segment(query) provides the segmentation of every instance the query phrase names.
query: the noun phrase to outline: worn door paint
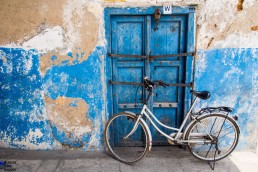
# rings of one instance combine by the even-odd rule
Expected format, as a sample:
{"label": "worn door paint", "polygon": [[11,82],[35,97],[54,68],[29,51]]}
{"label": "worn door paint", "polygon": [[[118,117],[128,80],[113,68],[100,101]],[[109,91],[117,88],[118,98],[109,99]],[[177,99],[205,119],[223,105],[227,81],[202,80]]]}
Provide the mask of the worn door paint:
{"label": "worn door paint", "polygon": [[[158,30],[154,31],[155,23],[153,19],[151,25],[150,46],[151,54],[155,55],[168,54],[177,54],[181,53],[186,52],[186,35],[185,31],[186,25],[186,16],[162,16],[158,26]],[[181,123],[183,112],[183,87],[170,87],[164,88],[159,86],[154,93],[153,100],[152,109],[154,113],[162,123],[174,127],[178,127]],[[154,80],[162,80],[168,83],[183,83],[185,75],[185,57],[173,57],[167,58],[157,59],[150,62],[150,77]],[[151,127],[151,131],[153,135],[153,144],[162,144],[167,143],[167,139],[163,136],[156,132],[154,127]],[[164,128],[163,129],[168,135],[172,131]]]}
{"label": "worn door paint", "polygon": [[[151,53],[151,55],[174,54],[186,52],[186,24],[187,20],[185,15],[172,15],[162,16],[158,26],[158,30],[154,31],[155,23],[153,16],[147,15],[136,16],[128,15],[126,16],[113,16],[111,19],[111,49],[112,53],[119,54],[147,55]],[[152,60],[148,60],[127,58],[112,58],[112,81],[131,82],[142,82],[144,76],[148,76],[153,80],[162,80],[168,83],[183,83],[185,76],[185,62],[184,58],[175,57],[165,58]],[[184,99],[183,88],[175,87],[170,87],[164,88],[160,87],[155,90],[153,97],[149,104],[149,107],[154,113],[158,119],[165,124],[170,126],[177,127],[181,124],[183,113],[183,101]],[[146,95],[145,91],[141,86],[136,97],[137,86],[129,85],[112,85],[113,105],[113,113],[116,113],[124,111],[132,111],[136,113],[140,113],[141,101]],[[166,138],[161,136],[152,126],[153,145],[167,144]],[[135,97],[137,101],[137,105],[135,107]],[[122,127],[122,120],[118,125]],[[115,143],[119,143],[119,140],[115,139]],[[164,130],[169,134],[171,132]]]}
{"label": "worn door paint", "polygon": [[[145,18],[142,16],[116,16],[112,18],[112,47],[111,49],[112,53],[121,54],[129,54],[142,55],[145,50],[145,37],[144,33],[145,29]],[[112,81],[141,82],[143,78],[144,72],[144,60],[140,59],[118,58],[113,58],[112,61]],[[114,113],[129,110],[135,112],[134,104],[135,100],[136,87],[129,85],[113,85],[113,107]],[[117,138],[122,138],[117,135],[114,135],[114,142],[116,145],[120,145],[123,143]],[[123,121],[119,121],[117,125],[123,132]],[[141,135],[141,131],[137,130],[137,134]]]}

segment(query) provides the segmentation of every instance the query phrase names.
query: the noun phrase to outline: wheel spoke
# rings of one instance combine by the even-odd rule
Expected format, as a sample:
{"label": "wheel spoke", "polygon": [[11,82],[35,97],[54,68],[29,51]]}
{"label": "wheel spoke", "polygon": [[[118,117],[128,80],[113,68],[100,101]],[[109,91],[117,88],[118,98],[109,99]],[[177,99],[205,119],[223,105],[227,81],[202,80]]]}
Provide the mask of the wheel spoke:
{"label": "wheel spoke", "polygon": [[212,145],[212,144],[210,144],[209,150],[208,150],[206,155],[205,156],[206,158],[209,153],[211,149]]}
{"label": "wheel spoke", "polygon": [[202,149],[201,147],[201,150],[197,151],[200,152],[204,150],[204,149],[207,145],[203,145]]}
{"label": "wheel spoke", "polygon": [[226,134],[219,138],[220,141],[221,139],[222,138],[233,132],[235,130],[232,130],[232,131]]}
{"label": "wheel spoke", "polygon": [[[229,126],[229,127],[221,130],[222,132],[232,128],[234,129],[233,126]],[[219,131],[211,133],[213,135],[215,135],[220,132]]]}

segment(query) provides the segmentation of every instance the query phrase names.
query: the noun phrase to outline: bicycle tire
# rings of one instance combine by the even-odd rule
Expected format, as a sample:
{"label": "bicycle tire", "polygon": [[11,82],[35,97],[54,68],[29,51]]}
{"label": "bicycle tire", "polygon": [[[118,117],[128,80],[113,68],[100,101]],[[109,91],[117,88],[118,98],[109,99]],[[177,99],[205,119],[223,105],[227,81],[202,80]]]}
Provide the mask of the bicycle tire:
{"label": "bicycle tire", "polygon": [[[123,112],[116,115],[111,118],[107,124],[105,130],[105,141],[110,152],[116,159],[120,161],[128,164],[137,162],[138,161],[144,157],[148,150],[149,146],[149,137],[145,126],[140,120],[138,126],[136,130],[129,138],[125,140],[123,137],[125,137],[132,129],[136,121],[137,117],[137,116],[127,113]],[[123,124],[122,126],[120,125]]]}
{"label": "bicycle tire", "polygon": [[[236,122],[231,118],[223,114],[210,114],[199,118],[198,120],[191,124],[191,125],[186,132],[185,139],[188,140],[211,140],[208,135],[205,136],[201,134],[205,132],[206,129],[213,138],[217,138],[217,150],[216,148],[216,144],[208,143],[188,143],[188,147],[192,155],[197,158],[202,160],[211,162],[212,161],[217,161],[222,159],[228,156],[235,148],[238,142],[240,130]],[[196,133],[200,133],[198,137]],[[231,128],[232,131],[228,132]],[[204,131],[203,127],[206,128]]]}

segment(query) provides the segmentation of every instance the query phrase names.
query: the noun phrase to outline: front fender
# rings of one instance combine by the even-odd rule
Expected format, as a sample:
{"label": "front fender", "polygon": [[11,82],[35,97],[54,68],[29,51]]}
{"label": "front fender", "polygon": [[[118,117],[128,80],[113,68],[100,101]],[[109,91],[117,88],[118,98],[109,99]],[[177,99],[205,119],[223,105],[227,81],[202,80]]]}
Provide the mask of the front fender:
{"label": "front fender", "polygon": [[[146,122],[141,118],[140,120],[144,126],[146,128],[149,139],[149,151],[151,151],[152,145],[152,136],[149,128]],[[132,112],[128,111],[126,111],[124,112],[135,116],[136,116],[136,114]]]}

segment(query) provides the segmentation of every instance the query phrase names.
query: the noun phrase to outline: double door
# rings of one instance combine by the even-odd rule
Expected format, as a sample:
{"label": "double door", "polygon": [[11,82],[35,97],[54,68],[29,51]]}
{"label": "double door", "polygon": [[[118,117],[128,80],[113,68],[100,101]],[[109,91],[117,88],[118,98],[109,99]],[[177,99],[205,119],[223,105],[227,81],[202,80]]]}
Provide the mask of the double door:
{"label": "double door", "polygon": [[[111,54],[147,55],[181,54],[186,52],[187,23],[187,19],[186,15],[170,15],[162,16],[158,24],[158,29],[155,31],[156,22],[152,15],[118,15],[111,17]],[[152,80],[161,80],[171,84],[174,83],[182,83],[185,81],[186,71],[186,61],[184,57],[169,57],[153,59],[152,60],[144,58],[131,58],[125,56],[121,57],[112,58],[112,81],[123,82],[142,83],[144,76],[148,76]],[[149,103],[149,108],[162,123],[174,127],[179,127],[183,118],[184,98],[184,88],[180,87],[170,86],[166,88],[161,87],[155,88],[154,93]],[[143,87],[138,88],[136,85],[115,84],[110,86],[112,87],[113,109],[114,114],[124,111],[132,111],[136,113],[140,113],[143,101],[146,97],[147,93]],[[150,127],[153,139],[153,145],[163,145],[167,144],[166,138],[162,136],[152,127]],[[172,132],[164,128],[162,129],[169,134]],[[123,127],[122,120],[121,123],[115,124]],[[119,140],[115,137],[115,142],[119,144]],[[137,88],[138,90],[136,95]]]}

